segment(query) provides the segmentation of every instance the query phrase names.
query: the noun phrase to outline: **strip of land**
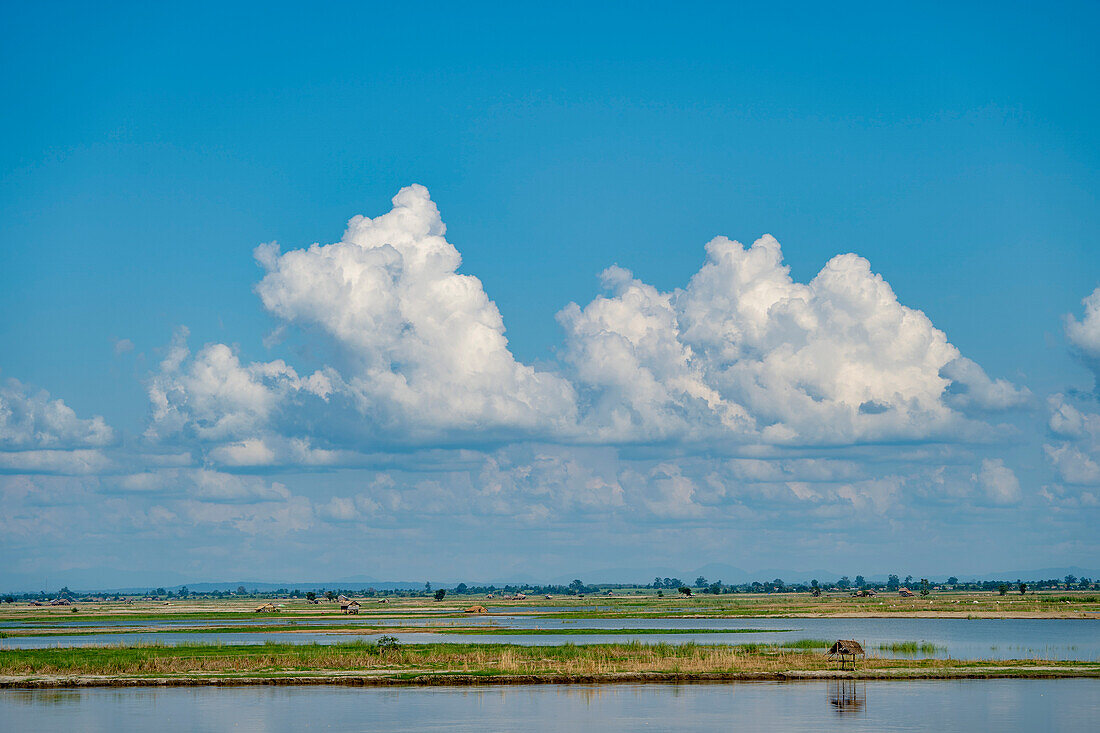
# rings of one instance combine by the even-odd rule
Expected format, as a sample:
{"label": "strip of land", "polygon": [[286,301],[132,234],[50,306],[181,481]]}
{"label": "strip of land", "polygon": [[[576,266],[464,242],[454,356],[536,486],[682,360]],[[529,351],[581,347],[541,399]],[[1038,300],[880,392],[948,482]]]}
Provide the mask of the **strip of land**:
{"label": "strip of land", "polygon": [[230,633],[327,633],[344,635],[355,634],[369,635],[403,633],[495,636],[586,635],[670,635],[695,634],[786,633],[792,629],[722,628],[521,628],[507,628],[484,625],[458,626],[386,626],[364,625],[312,624],[304,623],[297,625],[182,626],[110,627],[58,627],[10,629],[0,632],[0,638],[15,638],[25,636],[85,636],[107,634],[175,634],[198,633],[207,634]]}
{"label": "strip of land", "polygon": [[767,645],[629,644],[529,646],[478,644],[406,645],[358,642],[338,645],[207,645],[102,647],[0,651],[0,688],[174,685],[453,685],[629,682],[716,682],[837,678],[870,680],[1100,677],[1100,663],[1035,660],[992,661],[865,659],[844,670],[822,653]]}

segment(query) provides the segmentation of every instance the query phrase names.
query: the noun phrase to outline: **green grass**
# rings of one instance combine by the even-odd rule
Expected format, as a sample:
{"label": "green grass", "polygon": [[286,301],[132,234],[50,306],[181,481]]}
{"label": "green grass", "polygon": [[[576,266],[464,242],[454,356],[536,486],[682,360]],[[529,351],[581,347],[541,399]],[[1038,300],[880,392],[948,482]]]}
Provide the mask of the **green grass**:
{"label": "green grass", "polygon": [[[54,684],[66,684],[65,675],[100,675],[110,678],[147,679],[179,677],[214,679],[236,676],[279,678],[344,673],[414,678],[427,676],[522,676],[537,681],[540,676],[563,675],[571,679],[609,679],[618,674],[653,675],[667,679],[703,679],[705,675],[729,675],[760,679],[798,673],[832,672],[836,667],[824,654],[811,652],[819,640],[800,640],[788,646],[748,644],[738,646],[631,642],[622,644],[523,646],[507,644],[448,644],[384,646],[364,641],[334,645],[298,645],[275,643],[260,645],[220,645],[198,644],[178,646],[149,645],[21,650],[0,650],[0,674],[30,681],[56,675]],[[902,678],[965,676],[1100,676],[1098,663],[1035,661],[987,661],[872,659],[858,664],[864,674]]]}
{"label": "green grass", "polygon": [[928,654],[933,654],[947,647],[940,647],[933,643],[927,642],[906,641],[906,642],[885,643],[877,645],[879,650],[903,654],[915,654],[919,653]]}
{"label": "green grass", "polygon": [[800,639],[795,641],[779,643],[777,646],[790,649],[805,649],[809,650],[816,649],[827,649],[831,647],[834,642],[821,639]]}
{"label": "green grass", "polygon": [[[704,628],[673,628],[667,629],[645,628],[618,628],[610,629],[588,628],[536,629],[477,627],[472,630],[465,628],[416,627],[415,631],[426,631],[432,633],[453,634],[500,635],[652,635],[675,634],[702,634],[719,633],[728,634],[751,633],[785,633],[793,630],[787,629],[726,629]],[[413,628],[402,628],[403,632],[413,631]]]}

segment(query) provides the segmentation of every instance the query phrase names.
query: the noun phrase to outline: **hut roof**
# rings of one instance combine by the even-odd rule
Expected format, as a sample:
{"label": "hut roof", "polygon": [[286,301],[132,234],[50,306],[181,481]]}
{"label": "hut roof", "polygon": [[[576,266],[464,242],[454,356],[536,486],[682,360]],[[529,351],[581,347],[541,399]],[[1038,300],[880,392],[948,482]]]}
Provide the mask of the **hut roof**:
{"label": "hut roof", "polygon": [[465,609],[464,613],[477,614],[484,614],[489,612],[486,607],[480,605],[476,605]]}
{"label": "hut roof", "polygon": [[865,655],[864,650],[859,642],[854,640],[837,640],[829,650],[828,654],[833,655],[841,654],[848,655]]}

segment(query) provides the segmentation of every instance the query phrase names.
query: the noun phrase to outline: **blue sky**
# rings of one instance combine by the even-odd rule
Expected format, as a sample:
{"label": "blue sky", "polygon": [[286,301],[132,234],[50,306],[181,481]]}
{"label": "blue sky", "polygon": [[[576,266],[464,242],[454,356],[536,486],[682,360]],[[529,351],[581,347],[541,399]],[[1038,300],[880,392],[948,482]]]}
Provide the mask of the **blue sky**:
{"label": "blue sky", "polygon": [[[191,578],[546,576],[608,567],[834,567],[838,572],[980,572],[988,569],[1096,562],[1100,406],[1093,395],[1100,360],[1100,303],[1082,303],[1100,284],[1096,7],[1067,3],[1053,10],[1023,4],[926,5],[916,9],[800,4],[694,9],[689,13],[654,3],[519,9],[507,5],[332,6],[308,14],[290,4],[7,8],[0,59],[0,494],[5,516],[1,584],[30,582],[46,572],[111,573],[115,567]],[[709,258],[704,246],[718,235],[750,245]],[[333,551],[332,535],[354,535],[362,558]],[[344,231],[351,217],[396,214],[359,232]],[[413,265],[445,245],[448,264]],[[312,243],[346,246],[307,256]]]}

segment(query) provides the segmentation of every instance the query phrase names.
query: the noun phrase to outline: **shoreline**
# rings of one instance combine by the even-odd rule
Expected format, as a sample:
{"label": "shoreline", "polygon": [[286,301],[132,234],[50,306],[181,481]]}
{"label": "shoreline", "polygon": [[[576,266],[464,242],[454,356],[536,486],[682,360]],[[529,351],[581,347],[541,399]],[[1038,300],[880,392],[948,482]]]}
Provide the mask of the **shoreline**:
{"label": "shoreline", "polygon": [[959,669],[874,668],[850,670],[793,670],[769,672],[696,672],[616,672],[593,674],[542,673],[506,674],[473,674],[461,672],[385,673],[307,671],[292,674],[267,676],[241,675],[108,676],[104,675],[0,675],[0,689],[122,688],[133,687],[210,687],[291,686],[426,687],[457,687],[523,685],[617,684],[720,684],[766,682],[809,682],[825,680],[870,681],[943,681],[951,680],[1100,678],[1100,665],[1064,666],[1055,664],[1040,666],[1012,666]]}

